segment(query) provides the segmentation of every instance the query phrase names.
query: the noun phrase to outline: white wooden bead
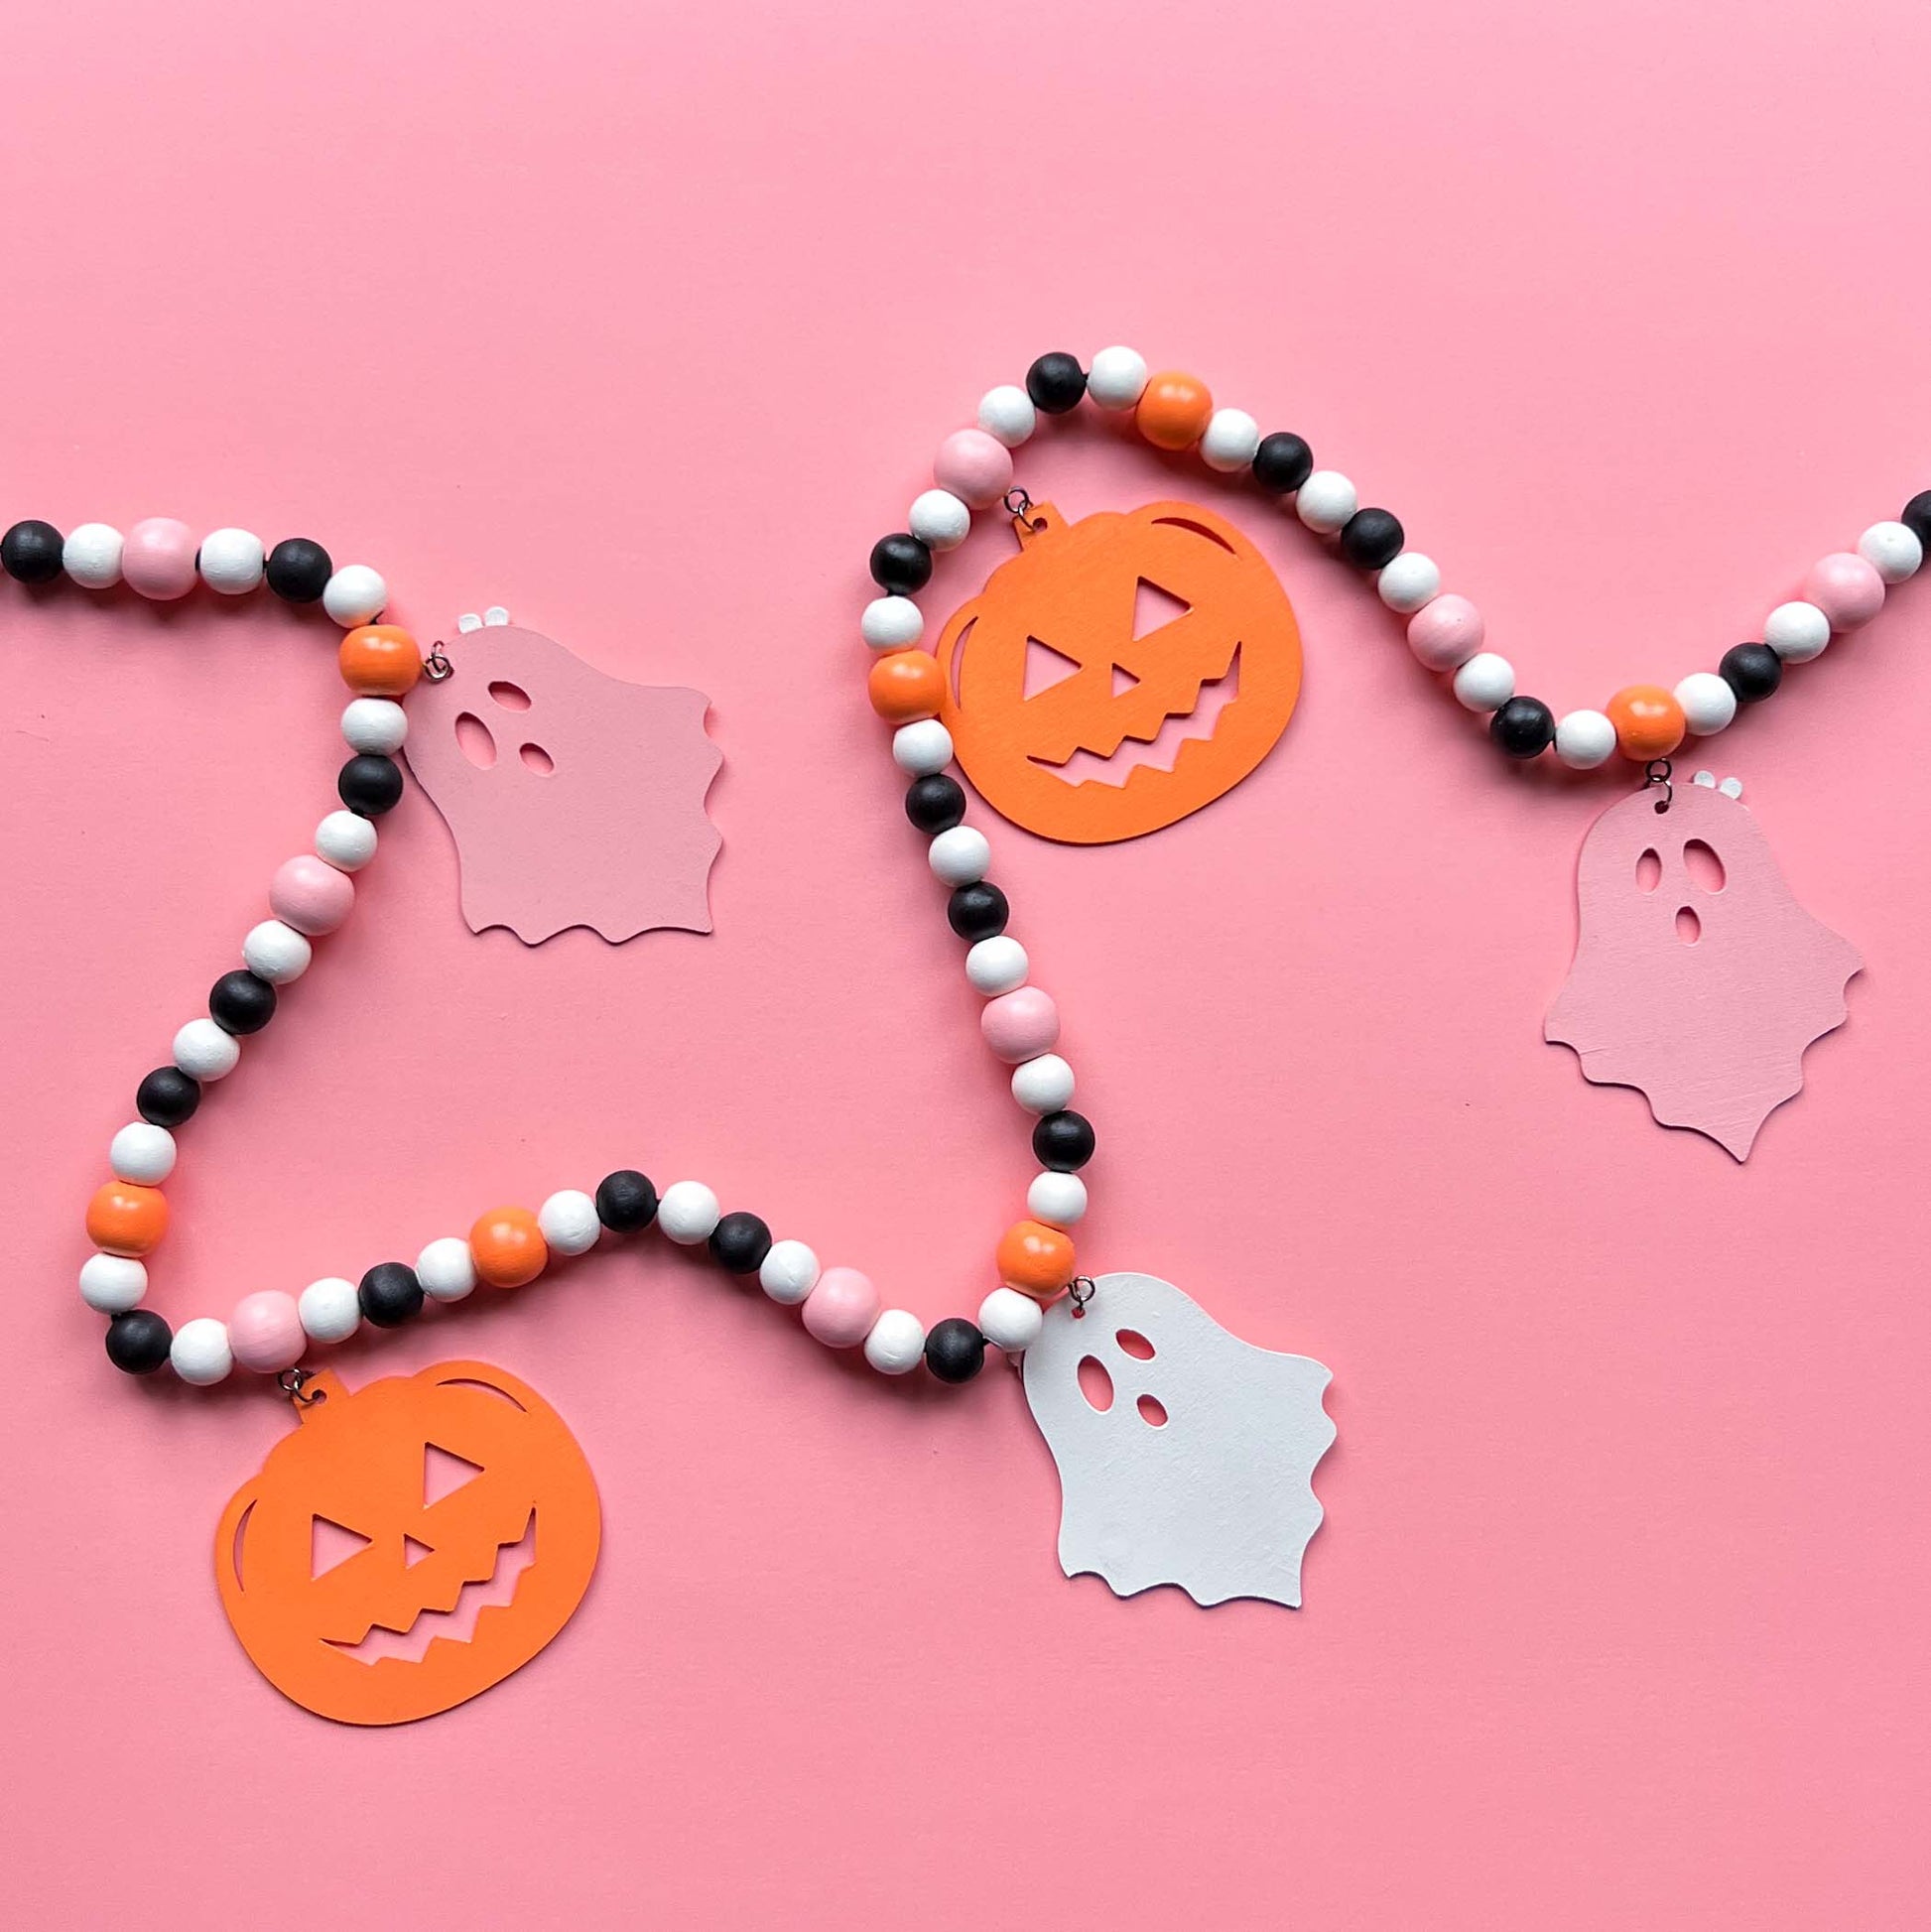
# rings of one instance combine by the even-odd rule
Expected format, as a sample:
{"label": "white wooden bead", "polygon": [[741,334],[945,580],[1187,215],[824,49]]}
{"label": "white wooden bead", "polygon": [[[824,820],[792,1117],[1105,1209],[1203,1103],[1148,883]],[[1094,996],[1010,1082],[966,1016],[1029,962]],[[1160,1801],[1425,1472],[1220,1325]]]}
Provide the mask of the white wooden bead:
{"label": "white wooden bead", "polygon": [[1013,1096],[1020,1106],[1037,1115],[1055,1112],[1071,1104],[1075,1090],[1075,1076],[1071,1065],[1059,1054],[1044,1054],[1019,1064],[1013,1071],[1010,1084]]}
{"label": "white wooden bead", "polygon": [[426,1295],[437,1302],[451,1303],[465,1299],[477,1286],[473,1256],[467,1240],[459,1236],[445,1236],[431,1241],[423,1248],[416,1262],[416,1274]]}
{"label": "white wooden bead", "polygon": [[1026,391],[1015,385],[1000,385],[987,392],[980,401],[976,419],[978,427],[1009,448],[1016,448],[1025,443],[1034,433],[1037,421],[1036,411]]}
{"label": "white wooden bead", "polygon": [[966,970],[968,981],[975,990],[988,997],[1014,990],[1025,983],[1029,970],[1029,960],[1023,945],[1008,935],[1000,935],[974,943],[966,955]]}
{"label": "white wooden bead", "polygon": [[978,1309],[977,1325],[986,1340],[1009,1354],[1021,1353],[1036,1342],[1043,1326],[1044,1311],[1040,1303],[1030,1296],[1008,1287],[1000,1286],[987,1295]]}
{"label": "white wooden bead", "polygon": [[325,612],[344,629],[371,622],[379,616],[386,603],[388,594],[385,580],[375,571],[366,565],[350,564],[336,569],[324,586],[322,599]]}
{"label": "white wooden bead", "polygon": [[379,837],[374,823],[346,810],[329,813],[318,826],[315,840],[316,854],[337,869],[349,873],[359,870],[374,857]]}
{"label": "white wooden bead", "polygon": [[148,1277],[145,1265],[138,1259],[96,1252],[83,1263],[79,1273],[79,1288],[83,1300],[89,1308],[106,1315],[120,1314],[139,1306],[146,1294]]}
{"label": "white wooden bead", "polygon": [[1229,473],[1246,468],[1251,462],[1260,441],[1259,425],[1250,414],[1237,408],[1218,408],[1211,416],[1200,443],[1200,453],[1207,466],[1219,472]]}
{"label": "white wooden bead", "polygon": [[1923,563],[1923,546],[1915,532],[1904,523],[1886,520],[1870,525],[1858,540],[1858,553],[1874,568],[1887,585],[1901,582],[1913,576]]}
{"label": "white wooden bead", "polygon": [[1572,769],[1589,770],[1601,765],[1616,751],[1617,736],[1614,724],[1605,713],[1592,709],[1579,709],[1565,714],[1557,723],[1555,747],[1559,759]]}
{"label": "white wooden bead", "polygon": [[1305,480],[1295,498],[1296,512],[1305,526],[1318,534],[1332,534],[1339,531],[1355,513],[1359,503],[1355,487],[1346,475],[1334,470],[1316,470]]}
{"label": "white wooden bead", "polygon": [[277,986],[294,982],[307,970],[313,960],[313,946],[307,937],[280,921],[271,919],[254,926],[244,938],[242,952],[244,964],[260,977]]}
{"label": "white wooden bead", "polygon": [[1794,600],[1777,605],[1765,618],[1762,640],[1786,662],[1804,662],[1816,658],[1827,648],[1831,637],[1830,619],[1821,607],[1806,601]]}
{"label": "white wooden bead", "polygon": [[954,757],[954,742],[948,728],[935,717],[907,722],[895,731],[892,742],[892,757],[900,769],[913,776],[931,775],[944,770]]}
{"label": "white wooden bead", "polygon": [[580,1255],[596,1245],[601,1229],[601,1224],[593,1198],[589,1194],[577,1190],[564,1190],[553,1194],[541,1204],[537,1216],[540,1228],[551,1249],[565,1255]]}
{"label": "white wooden bead", "polygon": [[325,1277],[313,1282],[302,1290],[297,1301],[299,1316],[304,1332],[317,1343],[335,1344],[345,1341],[355,1334],[360,1325],[361,1315],[356,1284],[342,1277]]}
{"label": "white wooden bead", "polygon": [[934,487],[922,493],[911,504],[906,528],[933,551],[949,551],[959,546],[970,532],[971,508],[952,491]]}
{"label": "white wooden bead", "polygon": [[1514,696],[1515,682],[1513,667],[1507,660],[1494,653],[1481,652],[1471,658],[1454,674],[1453,687],[1456,698],[1468,709],[1479,712],[1496,711]]}
{"label": "white wooden bead", "polygon": [[1736,694],[1725,680],[1716,673],[1700,672],[1688,675],[1674,687],[1674,696],[1683,710],[1688,731],[1695,736],[1709,736],[1726,728],[1736,716],[1738,706]]}
{"label": "white wooden bead", "polygon": [[907,1373],[918,1366],[923,1358],[926,1337],[924,1327],[916,1316],[902,1309],[887,1309],[877,1317],[863,1344],[863,1351],[866,1361],[881,1373],[896,1375]]}
{"label": "white wooden bead", "polygon": [[703,1183],[688,1180],[674,1183],[666,1189],[659,1204],[658,1223],[666,1237],[681,1245],[697,1245],[708,1240],[722,1215],[715,1193]]}
{"label": "white wooden bead", "polygon": [[779,1305],[793,1306],[803,1302],[816,1284],[821,1270],[817,1255],[806,1243],[795,1239],[781,1239],[773,1243],[759,1269],[759,1282],[766,1296]]}
{"label": "white wooden bead", "polygon": [[188,1322],[174,1333],[171,1348],[171,1360],[178,1377],[194,1386],[208,1386],[220,1382],[231,1372],[233,1361],[225,1323],[213,1318],[199,1317]]}
{"label": "white wooden bead", "polygon": [[233,1070],[241,1057],[238,1039],[223,1030],[210,1018],[200,1018],[187,1023],[174,1035],[173,1059],[180,1070],[202,1082],[218,1080]]}
{"label": "white wooden bead", "polygon": [[933,838],[929,847],[929,864],[936,877],[949,886],[956,887],[975,882],[982,879],[990,863],[989,845],[984,836],[972,827],[961,825],[942,833]]}
{"label": "white wooden bead", "polygon": [[213,590],[226,595],[244,594],[256,588],[264,579],[265,549],[261,539],[239,528],[225,527],[208,534],[200,543],[196,565],[203,581]]}
{"label": "white wooden bead", "polygon": [[341,716],[341,734],[352,749],[362,753],[393,755],[406,742],[408,727],[407,713],[403,706],[391,700],[359,696],[347,705]]}
{"label": "white wooden bead", "polygon": [[1094,356],[1088,380],[1088,394],[1098,408],[1112,411],[1123,411],[1136,407],[1145,389],[1150,370],[1145,359],[1129,347],[1114,345],[1102,349]]}
{"label": "white wooden bead", "polygon": [[1034,1178],[1027,1192],[1028,1211],[1035,1219],[1063,1228],[1070,1227],[1079,1222],[1087,1211],[1089,1197],[1085,1182],[1076,1174],[1044,1170]]}
{"label": "white wooden bead", "polygon": [[173,1135],[164,1127],[143,1120],[126,1125],[115,1134],[110,1145],[110,1166],[117,1179],[138,1185],[155,1186],[166,1180],[176,1164],[177,1146]]}
{"label": "white wooden bead", "polygon": [[110,588],[120,580],[123,551],[123,537],[119,531],[104,523],[92,522],[79,525],[64,539],[63,566],[69,579],[81,586],[94,589]]}
{"label": "white wooden bead", "polygon": [[1388,609],[1403,614],[1412,614],[1432,600],[1440,591],[1442,579],[1440,569],[1432,559],[1419,552],[1402,552],[1382,569],[1376,580],[1376,593]]}
{"label": "white wooden bead", "polygon": [[917,644],[922,639],[924,629],[923,614],[918,604],[908,596],[887,595],[873,599],[866,605],[861,618],[861,635],[869,647],[881,652],[903,649]]}

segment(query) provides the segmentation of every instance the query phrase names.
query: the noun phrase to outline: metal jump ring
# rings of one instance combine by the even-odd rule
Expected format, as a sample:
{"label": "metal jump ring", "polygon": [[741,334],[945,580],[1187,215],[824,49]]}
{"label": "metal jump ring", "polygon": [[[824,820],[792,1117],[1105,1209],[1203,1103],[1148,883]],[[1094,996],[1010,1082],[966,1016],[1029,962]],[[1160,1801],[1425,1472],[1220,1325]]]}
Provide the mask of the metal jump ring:
{"label": "metal jump ring", "polygon": [[1644,768],[1646,786],[1660,786],[1662,793],[1654,808],[1658,814],[1667,812],[1673,802],[1672,761],[1667,758],[1656,758],[1647,762]]}
{"label": "metal jump ring", "polygon": [[438,638],[433,645],[430,653],[424,661],[424,673],[432,683],[440,683],[453,675],[453,667],[447,655],[443,641]]}
{"label": "metal jump ring", "polygon": [[1073,1278],[1069,1290],[1074,1319],[1083,1319],[1087,1306],[1094,1298],[1096,1292],[1096,1284],[1092,1277],[1081,1275]]}

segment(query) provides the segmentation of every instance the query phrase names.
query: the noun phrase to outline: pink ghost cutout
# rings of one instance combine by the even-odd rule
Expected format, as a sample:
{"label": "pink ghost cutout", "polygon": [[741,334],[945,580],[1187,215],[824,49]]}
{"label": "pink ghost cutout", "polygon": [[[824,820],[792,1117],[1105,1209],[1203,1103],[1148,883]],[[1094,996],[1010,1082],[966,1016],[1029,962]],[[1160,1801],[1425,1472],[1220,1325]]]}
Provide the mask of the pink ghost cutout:
{"label": "pink ghost cutout", "polygon": [[614,944],[660,926],[710,933],[708,876],[721,842],[704,805],[722,756],[705,730],[708,697],[690,688],[642,686],[594,670],[546,635],[508,623],[493,609],[486,624],[465,628],[447,648],[453,675],[420,683],[410,700],[409,764],[455,837],[462,915],[472,932],[502,925],[533,946],[572,926],[588,926]]}
{"label": "pink ghost cutout", "polygon": [[1601,815],[1586,837],[1578,867],[1580,930],[1572,970],[1546,1016],[1545,1038],[1574,1048],[1589,1082],[1632,1087],[1644,1093],[1657,1123],[1699,1130],[1742,1162],[1768,1113],[1801,1091],[1803,1052],[1847,1019],[1846,985],[1864,964],[1856,949],[1805,911],[1791,893],[1751,813],[1703,773],[1693,785],[1677,785],[1668,811],[1659,813],[1655,789],[1631,795]]}

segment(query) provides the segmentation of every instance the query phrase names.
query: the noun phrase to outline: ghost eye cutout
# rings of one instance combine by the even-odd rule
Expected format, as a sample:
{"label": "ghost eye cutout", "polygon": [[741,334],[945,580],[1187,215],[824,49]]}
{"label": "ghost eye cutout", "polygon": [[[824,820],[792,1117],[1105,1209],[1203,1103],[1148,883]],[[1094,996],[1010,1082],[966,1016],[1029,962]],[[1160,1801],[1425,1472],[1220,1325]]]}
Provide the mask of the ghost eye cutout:
{"label": "ghost eye cutout", "polygon": [[1686,870],[1693,881],[1704,890],[1713,894],[1723,891],[1727,882],[1727,875],[1721,859],[1712,846],[1700,839],[1692,839],[1685,842],[1683,853]]}
{"label": "ghost eye cutout", "polygon": [[1661,858],[1654,848],[1645,848],[1639,856],[1636,865],[1636,878],[1639,888],[1646,893],[1654,891],[1661,878]]}
{"label": "ghost eye cutout", "polygon": [[1094,1356],[1086,1355],[1078,1363],[1077,1378],[1082,1393],[1089,1406],[1098,1413],[1106,1413],[1111,1409],[1114,1397],[1112,1380],[1104,1365]]}
{"label": "ghost eye cutout", "polygon": [[319,1513],[312,1520],[311,1576],[318,1578],[336,1568],[370,1545],[371,1539]]}
{"label": "ghost eye cutout", "polygon": [[488,696],[505,710],[524,711],[530,709],[532,702],[527,692],[517,685],[506,680],[498,680],[488,683]]}
{"label": "ghost eye cutout", "polygon": [[1141,1333],[1128,1329],[1122,1329],[1115,1334],[1115,1342],[1122,1352],[1133,1358],[1144,1361],[1153,1359],[1156,1352],[1152,1343]]}
{"label": "ghost eye cutout", "polygon": [[473,713],[464,711],[454,719],[454,733],[461,750],[471,765],[480,770],[492,769],[497,759],[497,749],[493,736],[481,719]]}
{"label": "ghost eye cutout", "polygon": [[441,1500],[484,1474],[483,1468],[433,1444],[425,1444],[424,1499],[425,1507]]}

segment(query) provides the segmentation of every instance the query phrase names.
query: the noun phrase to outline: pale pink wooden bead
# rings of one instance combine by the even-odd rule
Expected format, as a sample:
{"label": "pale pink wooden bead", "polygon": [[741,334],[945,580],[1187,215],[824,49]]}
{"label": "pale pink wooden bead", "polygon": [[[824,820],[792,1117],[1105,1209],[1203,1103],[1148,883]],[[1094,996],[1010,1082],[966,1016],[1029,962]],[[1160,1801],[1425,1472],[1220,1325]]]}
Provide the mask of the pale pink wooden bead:
{"label": "pale pink wooden bead", "polygon": [[236,1363],[258,1372],[275,1372],[297,1364],[306,1349],[307,1341],[296,1300],[285,1292],[268,1290],[249,1294],[237,1304],[228,1321],[228,1343]]}
{"label": "pale pink wooden bead", "polygon": [[936,482],[974,508],[984,508],[999,500],[1012,484],[1013,464],[1011,450],[981,429],[963,429],[944,440],[935,458],[934,471]]}
{"label": "pale pink wooden bead", "polygon": [[1882,578],[1871,564],[1855,553],[1841,552],[1827,555],[1811,568],[1803,582],[1801,596],[1824,610],[1834,631],[1852,630],[1871,620],[1883,606],[1885,589]]}
{"label": "pale pink wooden bead", "polygon": [[810,1334],[831,1348],[857,1347],[867,1336],[880,1310],[880,1296],[873,1282],[860,1271],[837,1265],[824,1271],[803,1305],[803,1323]]}
{"label": "pale pink wooden bead", "polygon": [[981,1030],[986,1043],[1001,1060],[1016,1064],[1052,1050],[1060,1036],[1060,1019],[1055,1001],[1042,988],[1026,985],[992,999],[981,1010]]}
{"label": "pale pink wooden bead", "polygon": [[136,522],[125,536],[122,557],[122,575],[128,585],[143,596],[156,600],[175,599],[187,593],[196,582],[195,555],[198,546],[189,526],[175,518],[149,518]]}
{"label": "pale pink wooden bead", "polygon": [[1479,609],[1468,598],[1452,592],[1438,595],[1413,615],[1407,628],[1407,641],[1417,661],[1435,672],[1456,670],[1481,649],[1485,627]]}
{"label": "pale pink wooden bead", "polygon": [[345,921],[354,903],[354,885],[348,876],[315,855],[302,854],[285,861],[272,878],[269,893],[270,906],[278,918],[301,934],[312,937],[331,933]]}

